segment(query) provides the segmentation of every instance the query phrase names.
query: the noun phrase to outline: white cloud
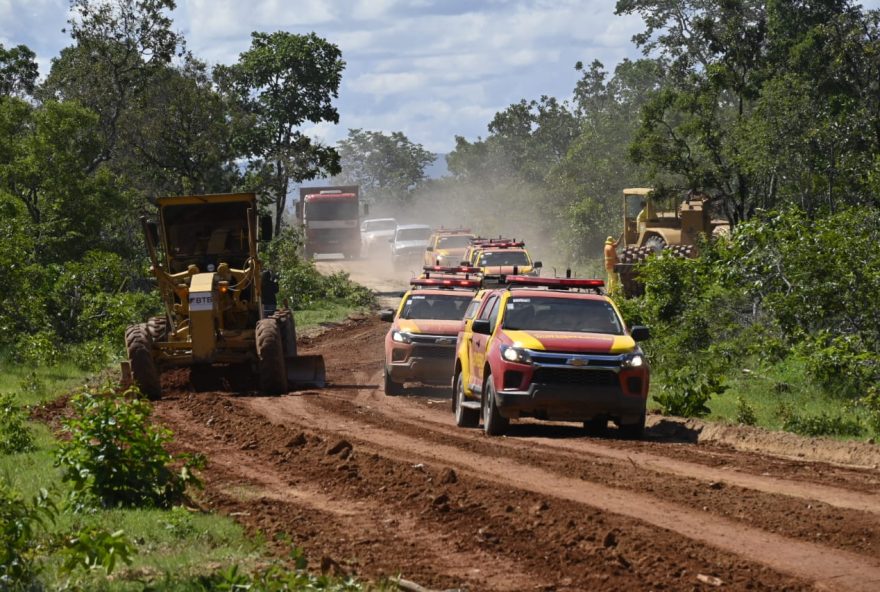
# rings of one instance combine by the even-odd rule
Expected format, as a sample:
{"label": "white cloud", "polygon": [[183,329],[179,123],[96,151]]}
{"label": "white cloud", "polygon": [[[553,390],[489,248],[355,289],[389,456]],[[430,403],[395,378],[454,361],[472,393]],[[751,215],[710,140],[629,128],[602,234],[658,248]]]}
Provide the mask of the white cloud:
{"label": "white cloud", "polygon": [[400,72],[396,73],[372,73],[360,75],[347,84],[353,90],[379,96],[406,92],[423,88],[426,81],[421,73]]}

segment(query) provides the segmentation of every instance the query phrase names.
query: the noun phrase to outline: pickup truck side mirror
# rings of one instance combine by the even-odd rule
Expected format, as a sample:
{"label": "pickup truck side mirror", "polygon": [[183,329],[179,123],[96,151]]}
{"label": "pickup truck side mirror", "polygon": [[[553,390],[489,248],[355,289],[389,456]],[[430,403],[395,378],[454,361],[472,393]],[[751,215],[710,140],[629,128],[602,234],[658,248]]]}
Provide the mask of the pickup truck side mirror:
{"label": "pickup truck side mirror", "polygon": [[542,261],[535,261],[533,264],[533,268],[538,269],[542,268],[543,266]]}
{"label": "pickup truck side mirror", "polygon": [[650,339],[650,329],[646,326],[637,325],[632,327],[630,333],[633,340],[637,341],[644,341]]}
{"label": "pickup truck side mirror", "polygon": [[434,250],[433,246],[431,246],[429,245],[426,249],[427,252],[433,252]]}
{"label": "pickup truck side mirror", "polygon": [[491,330],[490,321],[487,319],[475,319],[472,324],[472,329],[473,333],[485,335],[491,335]]}
{"label": "pickup truck side mirror", "polygon": [[392,322],[394,317],[394,311],[389,309],[381,310],[379,313],[380,320],[386,322]]}

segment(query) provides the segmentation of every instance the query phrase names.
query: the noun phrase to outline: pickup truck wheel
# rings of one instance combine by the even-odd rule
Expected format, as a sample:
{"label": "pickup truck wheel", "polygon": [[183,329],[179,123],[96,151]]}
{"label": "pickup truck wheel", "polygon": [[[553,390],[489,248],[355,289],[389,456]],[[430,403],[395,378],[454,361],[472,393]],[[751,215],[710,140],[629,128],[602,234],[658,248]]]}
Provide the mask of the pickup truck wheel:
{"label": "pickup truck wheel", "polygon": [[645,434],[646,415],[643,412],[639,419],[636,423],[628,424],[623,424],[619,425],[619,432],[622,438],[627,439],[636,440],[643,439]]}
{"label": "pickup truck wheel", "polygon": [[458,427],[474,428],[478,426],[480,418],[479,410],[468,408],[463,405],[465,398],[462,373],[460,372],[456,374],[455,389],[453,394],[455,403],[455,420]]}
{"label": "pickup truck wheel", "polygon": [[483,422],[484,432],[489,436],[497,436],[505,434],[509,426],[509,419],[501,416],[496,404],[496,392],[491,374],[487,374],[485,385],[483,392]]}
{"label": "pickup truck wheel", "polygon": [[387,366],[384,371],[384,391],[386,396],[396,396],[404,394],[404,387],[402,383],[395,382],[391,379]]}

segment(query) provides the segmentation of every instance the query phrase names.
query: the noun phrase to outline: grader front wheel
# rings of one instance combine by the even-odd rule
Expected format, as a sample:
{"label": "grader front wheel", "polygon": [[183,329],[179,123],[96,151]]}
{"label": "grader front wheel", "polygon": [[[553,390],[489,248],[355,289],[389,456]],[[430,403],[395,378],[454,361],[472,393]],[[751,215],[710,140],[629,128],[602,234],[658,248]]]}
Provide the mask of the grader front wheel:
{"label": "grader front wheel", "polygon": [[282,337],[278,323],[272,317],[258,321],[255,332],[259,378],[262,392],[267,395],[279,395],[287,392],[288,387]]}
{"label": "grader front wheel", "polygon": [[152,339],[148,330],[147,324],[143,323],[128,328],[126,332],[126,344],[133,381],[147,398],[151,400],[158,400],[161,395],[161,389],[159,373],[152,356]]}

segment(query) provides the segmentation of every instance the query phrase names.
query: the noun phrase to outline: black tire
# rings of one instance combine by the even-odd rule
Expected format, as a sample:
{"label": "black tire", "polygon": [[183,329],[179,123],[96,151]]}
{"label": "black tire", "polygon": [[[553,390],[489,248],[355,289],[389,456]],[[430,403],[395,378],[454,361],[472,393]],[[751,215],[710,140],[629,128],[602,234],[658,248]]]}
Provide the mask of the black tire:
{"label": "black tire", "polygon": [[398,396],[404,394],[405,390],[403,383],[399,383],[392,380],[387,365],[384,370],[384,391],[386,396]]}
{"label": "black tire", "polygon": [[153,341],[167,341],[167,333],[168,323],[166,317],[151,317],[147,322],[147,329]]}
{"label": "black tire", "polygon": [[277,320],[282,341],[284,357],[288,358],[297,356],[297,348],[295,322],[293,314],[289,309],[281,309],[272,316]]}
{"label": "black tire", "polygon": [[159,373],[152,354],[152,341],[146,323],[130,326],[126,331],[126,345],[133,382],[149,400],[158,400],[161,395],[161,387]]}
{"label": "black tire", "polygon": [[608,421],[606,416],[599,416],[583,422],[583,428],[586,433],[591,436],[600,436],[606,433]]}
{"label": "black tire", "polygon": [[282,338],[277,321],[272,318],[258,320],[255,332],[259,379],[262,392],[267,395],[278,395],[286,393],[288,388],[285,363],[284,359]]}
{"label": "black tire", "polygon": [[479,410],[464,407],[462,404],[465,399],[463,383],[462,373],[458,372],[455,377],[453,393],[455,420],[457,426],[465,428],[474,428],[479,426],[480,416]]}
{"label": "black tire", "polygon": [[496,404],[496,391],[491,374],[487,374],[483,394],[482,411],[484,432],[489,436],[500,436],[505,434],[509,427],[510,419],[501,416]]}
{"label": "black tire", "polygon": [[621,437],[625,439],[635,440],[639,440],[644,438],[645,433],[646,417],[645,413],[642,413],[639,420],[635,423],[629,424],[621,424],[618,429]]}

